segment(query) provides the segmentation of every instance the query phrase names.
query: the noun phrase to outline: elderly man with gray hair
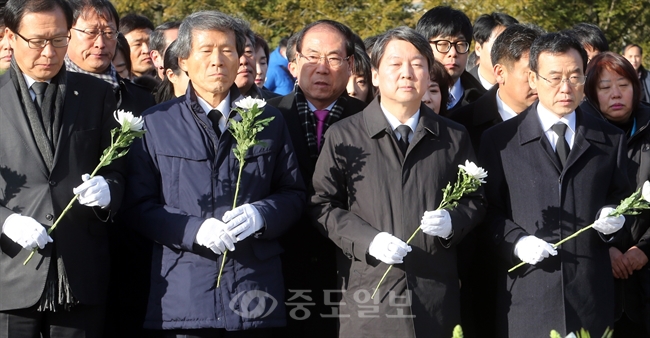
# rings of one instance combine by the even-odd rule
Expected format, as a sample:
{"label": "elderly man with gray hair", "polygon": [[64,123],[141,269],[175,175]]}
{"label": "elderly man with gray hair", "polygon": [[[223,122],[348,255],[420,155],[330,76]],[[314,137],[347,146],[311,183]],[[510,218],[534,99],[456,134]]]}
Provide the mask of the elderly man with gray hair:
{"label": "elderly man with gray hair", "polygon": [[[237,143],[228,128],[232,120],[241,121],[242,116],[231,108],[241,97],[234,82],[245,45],[244,29],[232,17],[216,11],[202,11],[188,16],[180,26],[178,38],[179,64],[191,80],[185,95],[154,107],[143,114],[147,133],[133,144],[130,154],[127,206],[124,216],[136,230],[155,242],[152,254],[151,283],[145,328],[157,330],[165,337],[268,337],[271,327],[285,326],[284,288],[279,254],[283,251],[276,239],[300,217],[305,201],[305,190],[287,128],[281,114],[271,106],[264,106],[261,118],[275,118],[255,137],[262,142],[248,150],[242,172],[236,208],[231,210],[238,180],[237,169],[240,164],[232,152]],[[220,266],[225,261],[220,286],[216,285]]]}
{"label": "elderly man with gray hair", "polygon": [[[443,197],[442,189],[450,182],[455,182],[459,164],[475,159],[470,139],[464,127],[438,115],[421,101],[430,81],[429,69],[435,61],[429,42],[411,28],[401,27],[385,32],[372,49],[372,79],[380,94],[362,112],[335,123],[328,129],[313,177],[314,194],[311,199],[311,212],[324,232],[340,248],[337,260],[342,299],[339,306],[339,337],[450,337],[454,326],[460,322],[459,278],[456,266],[457,246],[468,232],[482,220],[485,210],[481,193],[474,193],[461,198],[457,206],[450,210],[436,210]],[[393,266],[372,299],[372,295],[387,268]],[[423,230],[408,245],[404,242],[419,227]]]}

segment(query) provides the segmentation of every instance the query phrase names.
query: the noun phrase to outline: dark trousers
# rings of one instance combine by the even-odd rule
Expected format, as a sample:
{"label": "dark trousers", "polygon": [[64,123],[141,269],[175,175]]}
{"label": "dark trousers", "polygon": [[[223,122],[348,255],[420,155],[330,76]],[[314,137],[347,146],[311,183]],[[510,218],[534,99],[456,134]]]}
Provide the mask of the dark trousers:
{"label": "dark trousers", "polygon": [[271,333],[270,329],[256,329],[237,331],[227,331],[224,329],[196,329],[192,330],[164,330],[160,336],[164,338],[266,338],[271,337]]}
{"label": "dark trousers", "polygon": [[4,311],[0,311],[0,338],[81,338],[102,337],[102,334],[104,322],[105,310],[103,305],[80,305],[73,306],[72,311],[62,311],[52,312],[48,311],[42,312],[36,311],[37,306],[24,309]]}

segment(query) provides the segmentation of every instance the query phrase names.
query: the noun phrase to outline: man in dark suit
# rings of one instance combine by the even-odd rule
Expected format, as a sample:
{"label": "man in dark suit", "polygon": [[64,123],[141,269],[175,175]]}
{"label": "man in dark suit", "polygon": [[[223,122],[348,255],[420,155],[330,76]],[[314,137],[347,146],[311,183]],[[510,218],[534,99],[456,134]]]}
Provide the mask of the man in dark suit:
{"label": "man in dark suit", "polygon": [[493,13],[480,15],[475,21],[473,27],[473,37],[475,41],[474,47],[474,51],[479,63],[476,67],[471,68],[468,72],[478,80],[486,90],[490,90],[497,82],[493,70],[493,64],[491,60],[491,51],[497,37],[510,25],[518,23],[516,19],[504,13],[494,12]]}
{"label": "man in dark suit", "polygon": [[[457,110],[449,118],[464,125],[468,130],[474,149],[478,152],[481,136],[485,130],[522,112],[537,99],[537,93],[528,86],[529,60],[529,50],[534,40],[543,33],[539,28],[518,24],[513,24],[497,37],[492,47],[492,61],[497,84],[476,101]],[[494,264],[495,258],[487,244],[489,234],[480,226],[471,232],[461,246],[469,249],[460,252],[459,269],[463,285],[461,292],[463,303],[462,311],[464,332],[467,337],[494,336],[494,308],[496,299],[493,291],[496,286],[496,272]]]}
{"label": "man in dark suit", "polygon": [[[334,21],[322,20],[308,25],[296,35],[296,68],[298,72],[298,83],[294,92],[282,97],[272,99],[268,102],[281,111],[286,121],[297,156],[301,173],[307,187],[311,187],[311,180],[327,128],[336,122],[363,110],[364,103],[347,95],[346,86],[352,70],[354,47],[352,31],[344,25]],[[278,337],[301,337],[308,336],[329,337],[336,336],[336,318],[321,318],[320,314],[331,314],[336,295],[330,292],[336,288],[335,246],[314,227],[308,217],[304,217],[281,239],[284,248],[283,265],[285,285],[288,290],[309,290],[309,296],[316,305],[310,308],[311,315],[306,320],[298,320],[289,316],[287,328],[277,332]],[[295,295],[291,292],[287,292],[287,300]]]}
{"label": "man in dark suit", "polygon": [[529,62],[529,51],[534,39],[544,33],[540,28],[528,25],[514,24],[505,29],[495,40],[492,46],[491,62],[494,66],[494,73],[497,84],[478,100],[454,111],[449,117],[453,120],[462,124],[466,127],[470,135],[475,151],[479,151],[479,142],[484,131],[500,122],[510,119],[523,111],[537,99],[536,91],[532,90],[528,84]]}
{"label": "man in dark suit", "polygon": [[[72,12],[67,3],[60,0],[9,0],[5,8],[6,36],[13,48],[14,56],[10,70],[0,78],[0,145],[2,197],[0,208],[0,223],[3,227],[0,242],[0,335],[11,337],[39,337],[100,336],[103,325],[109,270],[107,223],[121,203],[123,187],[122,161],[116,161],[100,170],[93,178],[84,177],[98,165],[103,150],[111,144],[110,130],[118,125],[112,116],[115,106],[115,99],[107,83],[89,76],[66,72],[63,65],[72,23]],[[45,233],[76,193],[81,206],[75,204],[49,236]],[[39,249],[27,265],[22,265],[34,247]]]}
{"label": "man in dark suit", "polygon": [[[485,211],[482,196],[478,192],[461,198],[457,206],[449,210],[436,210],[443,197],[442,188],[457,179],[458,165],[474,158],[469,138],[462,126],[438,115],[420,101],[429,86],[429,69],[435,61],[427,40],[410,28],[400,27],[387,32],[379,38],[372,50],[372,84],[379,87],[380,95],[361,112],[332,126],[329,131],[313,177],[314,193],[311,200],[311,213],[330,240],[340,248],[337,255],[338,289],[342,291],[339,307],[340,337],[450,337],[454,326],[460,322],[459,285],[456,263],[457,245],[473,227],[481,221]],[[373,298],[369,299],[389,265],[393,266]],[[408,246],[405,242],[418,227],[422,230]]]}
{"label": "man in dark suit", "polygon": [[[119,20],[118,12],[109,0],[70,0],[70,5],[73,11],[73,21],[70,33],[71,38],[65,60],[66,71],[90,75],[106,82],[112,87],[117,103],[117,108],[129,111],[138,116],[147,109],[155,105],[154,97],[146,88],[120,77],[113,66],[112,61],[116,49]],[[125,225],[118,215],[118,219],[109,230],[111,254],[111,278],[107,311],[107,320],[115,324],[106,327],[106,336],[120,336],[129,335],[142,336],[142,325],[145,315],[149,281],[151,242]]]}
{"label": "man in dark suit", "polygon": [[[626,167],[626,141],[622,131],[580,109],[585,81],[584,71],[587,61],[586,52],[575,38],[565,33],[550,33],[537,38],[531,47],[529,83],[538,93],[539,100],[519,115],[486,131],[482,137],[480,160],[490,174],[486,189],[489,206],[485,224],[492,231],[491,242],[499,256],[499,283],[497,291],[497,337],[537,337],[547,335],[552,327],[563,335],[585,328],[594,336],[601,336],[606,327],[612,327],[614,322],[614,289],[608,244],[617,239],[614,234],[624,225],[625,216],[607,217],[611,209],[604,206],[618,203],[630,193]],[[556,248],[551,245],[592,223],[596,231],[590,230]],[[510,273],[509,268],[522,261],[528,264]]]}
{"label": "man in dark suit", "polygon": [[416,30],[428,40],[433,50],[434,57],[443,64],[452,78],[452,84],[449,89],[450,94],[447,106],[447,117],[456,109],[475,101],[486,92],[481,83],[465,70],[470,46],[472,41],[472,26],[468,17],[462,12],[447,6],[437,6],[425,13],[417,23]]}

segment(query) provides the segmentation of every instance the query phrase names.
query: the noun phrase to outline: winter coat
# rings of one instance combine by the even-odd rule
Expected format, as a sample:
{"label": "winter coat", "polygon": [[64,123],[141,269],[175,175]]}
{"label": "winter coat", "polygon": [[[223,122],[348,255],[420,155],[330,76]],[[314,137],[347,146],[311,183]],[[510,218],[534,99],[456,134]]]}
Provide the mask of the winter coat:
{"label": "winter coat", "polygon": [[310,211],[333,242],[340,248],[337,259],[342,300],[339,305],[340,337],[451,337],[454,326],[460,323],[459,281],[457,271],[457,245],[470,230],[481,221],[485,210],[480,192],[461,199],[457,207],[449,211],[452,220],[453,236],[448,240],[419,233],[410,244],[412,250],[404,259],[404,263],[394,265],[373,300],[370,297],[388,266],[368,254],[369,245],[378,233],[387,232],[406,241],[418,227],[425,211],[436,210],[442,199],[442,190],[448,183],[457,181],[458,165],[475,158],[469,136],[462,126],[436,114],[422,103],[420,107],[420,118],[406,154],[400,151],[392,129],[379,106],[379,98],[375,98],[364,111],[334,124],[328,129],[313,178],[315,193],[312,197]]}
{"label": "winter coat", "polygon": [[[127,211],[124,217],[138,231],[155,242],[152,255],[151,282],[148,307],[144,327],[151,329],[179,329],[224,328],[228,330],[275,327],[285,325],[283,282],[279,254],[283,251],[276,239],[300,217],[306,199],[304,186],[287,129],[280,112],[267,105],[259,118],[276,118],[256,136],[262,143],[248,150],[236,205],[250,203],[258,210],[265,222],[263,230],[235,244],[235,250],[227,254],[220,287],[215,286],[220,265],[225,255],[217,255],[207,248],[195,243],[196,235],[203,222],[212,217],[221,220],[225,212],[232,209],[239,165],[233,153],[236,142],[230,132],[226,130],[218,139],[190,84],[186,95],[154,107],[144,113],[146,135],[134,143],[130,153],[127,189]],[[235,85],[231,89],[231,102],[235,102],[239,95]],[[231,119],[242,120],[238,113]]]}
{"label": "winter coat", "polygon": [[563,335],[585,328],[595,337],[601,336],[606,327],[614,327],[614,287],[607,241],[616,240],[610,236],[604,237],[594,230],[590,230],[560,246],[557,255],[549,257],[535,265],[525,265],[510,273],[506,270],[521,262],[514,254],[514,246],[522,236],[533,235],[549,243],[554,243],[593,223],[602,206],[617,204],[631,192],[626,173],[625,139],[621,130],[576,108],[576,135],[564,169],[540,126],[536,102],[518,116],[490,128],[483,134],[479,159],[489,173],[486,186],[489,207],[485,224],[492,232],[494,248],[500,256],[499,285],[497,291],[497,337],[546,337],[553,328]]}

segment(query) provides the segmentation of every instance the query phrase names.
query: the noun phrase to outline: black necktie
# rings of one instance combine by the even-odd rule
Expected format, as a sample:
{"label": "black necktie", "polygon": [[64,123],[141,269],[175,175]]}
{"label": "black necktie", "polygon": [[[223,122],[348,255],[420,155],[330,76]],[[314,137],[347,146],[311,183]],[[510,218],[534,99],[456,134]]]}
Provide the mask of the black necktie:
{"label": "black necktie", "polygon": [[408,138],[409,133],[411,132],[411,128],[407,125],[401,125],[396,128],[398,133],[402,136],[401,137],[398,141],[398,145],[403,154],[406,154],[406,152],[408,148],[409,143]]}
{"label": "black necktie", "polygon": [[556,152],[562,165],[564,168],[570,149],[569,145],[566,140],[565,135],[567,127],[566,123],[559,122],[550,128],[558,135],[558,139],[556,145]]}
{"label": "black necktie", "polygon": [[222,116],[223,116],[221,112],[217,109],[213,109],[208,113],[208,117],[212,123],[212,126],[218,138],[220,138],[222,134],[222,133],[219,126],[219,122]]}
{"label": "black necktie", "polygon": [[41,112],[44,95],[48,85],[48,83],[44,82],[34,82],[31,87],[35,94],[35,101],[36,107],[39,112]]}

